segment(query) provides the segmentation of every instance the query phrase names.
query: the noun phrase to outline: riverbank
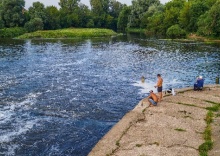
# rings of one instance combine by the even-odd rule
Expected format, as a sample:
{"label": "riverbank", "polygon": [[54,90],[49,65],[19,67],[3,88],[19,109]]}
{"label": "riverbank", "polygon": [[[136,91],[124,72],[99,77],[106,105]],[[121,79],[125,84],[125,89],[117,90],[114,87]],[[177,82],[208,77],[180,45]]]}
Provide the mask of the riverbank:
{"label": "riverbank", "polygon": [[39,38],[43,39],[58,38],[86,38],[97,37],[101,37],[117,35],[117,33],[112,30],[108,29],[90,28],[68,28],[66,29],[52,30],[48,30],[38,31],[30,33],[26,33],[22,35],[17,37],[17,39],[28,39]]}
{"label": "riverbank", "polygon": [[148,103],[141,101],[138,104],[133,110],[128,113],[104,136],[96,145],[89,154],[89,156],[104,156],[111,155],[130,156],[134,155],[145,156],[145,155],[152,156],[162,156],[160,155],[168,156],[175,155],[186,156],[205,155],[209,152],[210,156],[220,155],[220,146],[219,137],[220,123],[219,125],[220,117],[220,113],[219,109],[220,105],[220,85],[210,85],[205,87],[203,91],[193,91],[192,88],[188,88],[177,90],[176,96],[168,95],[164,96],[163,101],[156,107],[148,107]]}

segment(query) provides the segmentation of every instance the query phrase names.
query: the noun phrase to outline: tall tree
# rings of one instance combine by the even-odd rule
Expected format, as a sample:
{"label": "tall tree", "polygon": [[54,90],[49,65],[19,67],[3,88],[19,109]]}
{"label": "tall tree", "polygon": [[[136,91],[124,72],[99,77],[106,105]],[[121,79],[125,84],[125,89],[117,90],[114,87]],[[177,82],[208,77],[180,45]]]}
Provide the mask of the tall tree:
{"label": "tall tree", "polygon": [[25,1],[23,0],[1,0],[1,16],[0,21],[1,19],[1,17],[6,27],[9,27],[22,26],[24,19],[23,10],[25,5]]}
{"label": "tall tree", "polygon": [[60,0],[59,4],[61,8],[62,9],[67,10],[65,11],[73,13],[75,10],[76,9],[78,9],[79,4],[80,0]]}
{"label": "tall tree", "polygon": [[44,21],[46,20],[46,16],[45,7],[43,3],[39,2],[34,2],[33,4],[29,9],[29,15],[31,19],[38,18],[42,19]]}
{"label": "tall tree", "polygon": [[202,35],[208,36],[219,37],[220,35],[220,4],[220,0],[216,0],[218,1],[212,6],[210,10],[205,13],[204,15],[200,16],[199,20],[198,21],[198,32]]}
{"label": "tall tree", "polygon": [[131,8],[127,6],[124,6],[119,15],[118,20],[117,27],[119,31],[125,32],[125,31],[127,27],[129,14],[131,13]]}
{"label": "tall tree", "polygon": [[60,28],[60,24],[59,11],[56,7],[52,6],[48,6],[48,8],[47,6],[45,10],[46,16],[46,21],[44,25],[45,29],[48,30],[53,30],[58,29]]}
{"label": "tall tree", "polygon": [[179,22],[178,17],[179,19],[180,13],[180,9],[181,11],[184,5],[185,1],[186,0],[173,0],[171,1],[167,3],[166,2],[164,16],[164,21],[163,23],[166,30],[173,25],[178,24]]}
{"label": "tall tree", "polygon": [[148,10],[148,8],[152,5],[159,5],[160,3],[160,1],[158,0],[132,0],[131,13],[130,18],[129,16],[129,21],[128,26],[131,27],[140,27],[141,21],[144,15]]}
{"label": "tall tree", "polygon": [[208,7],[205,2],[201,1],[197,1],[199,2],[193,2],[189,10],[190,22],[189,20],[188,28],[187,30],[191,32],[196,32],[198,28],[197,24],[199,17],[205,13],[207,10],[208,12]]}

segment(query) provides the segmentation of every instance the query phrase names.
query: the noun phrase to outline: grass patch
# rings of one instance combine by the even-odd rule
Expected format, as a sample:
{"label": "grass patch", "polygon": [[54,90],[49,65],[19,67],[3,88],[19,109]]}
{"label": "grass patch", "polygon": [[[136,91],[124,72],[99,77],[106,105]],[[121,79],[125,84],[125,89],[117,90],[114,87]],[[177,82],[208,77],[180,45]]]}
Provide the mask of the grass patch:
{"label": "grass patch", "polygon": [[41,38],[47,39],[52,38],[85,38],[96,37],[100,37],[116,35],[117,33],[112,30],[108,29],[90,28],[66,28],[68,29],[50,30],[38,31],[30,33],[25,33],[25,34],[18,37],[16,38],[19,39],[24,39]]}
{"label": "grass patch", "polygon": [[135,28],[130,28],[126,30],[128,33],[145,33],[145,29]]}
{"label": "grass patch", "polygon": [[[191,106],[191,107],[199,107],[193,104],[186,104],[186,103],[181,103],[181,102],[178,102],[177,104],[186,105],[186,106]],[[200,107],[199,108],[200,108]]]}
{"label": "grass patch", "polygon": [[213,101],[206,100],[204,101],[212,104],[219,105],[220,105],[220,103],[213,102]]}
{"label": "grass patch", "polygon": [[208,151],[212,149],[213,145],[213,142],[211,141],[207,141],[205,142],[201,145],[199,146],[199,150],[200,156],[208,156]]}
{"label": "grass patch", "polygon": [[216,105],[212,107],[206,107],[207,110],[217,112],[218,111],[220,106],[218,105]]}
{"label": "grass patch", "polygon": [[220,113],[219,113],[215,115],[217,116],[215,117],[220,117]]}
{"label": "grass patch", "polygon": [[179,128],[178,128],[174,129],[174,130],[182,132],[185,132],[186,130]]}
{"label": "grass patch", "polygon": [[203,135],[205,142],[199,146],[199,150],[200,156],[206,156],[208,155],[208,151],[212,149],[213,145],[213,143],[211,139],[212,132],[211,131],[211,124],[213,120],[213,113],[210,109],[210,112],[209,110],[206,116],[206,119],[205,120],[207,124],[206,128],[203,134]]}
{"label": "grass patch", "polygon": [[220,108],[220,103],[218,103],[211,101],[207,100],[204,102],[207,102],[213,104],[213,106],[212,107],[208,107],[206,108],[207,110],[217,112]]}
{"label": "grass patch", "polygon": [[136,144],[136,147],[141,147],[143,145],[141,144]]}
{"label": "grass patch", "polygon": [[120,140],[116,141],[116,146],[120,146],[120,142],[119,141]]}
{"label": "grass patch", "polygon": [[154,143],[149,144],[151,145],[155,145],[159,146],[159,143],[158,142],[154,142]]}

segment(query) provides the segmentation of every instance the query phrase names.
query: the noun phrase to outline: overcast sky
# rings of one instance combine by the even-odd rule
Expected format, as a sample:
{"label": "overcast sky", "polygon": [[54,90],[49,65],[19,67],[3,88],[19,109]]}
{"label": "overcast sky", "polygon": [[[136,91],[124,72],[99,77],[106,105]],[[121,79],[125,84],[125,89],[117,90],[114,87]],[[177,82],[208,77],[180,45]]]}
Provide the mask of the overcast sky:
{"label": "overcast sky", "polygon": [[[26,4],[25,7],[26,8],[28,9],[31,5],[32,7],[32,3],[38,1],[42,3],[46,6],[50,6],[52,5],[57,7],[59,6],[58,3],[60,0],[25,0],[26,3],[24,4]],[[131,1],[133,0],[116,0],[124,4],[131,5]],[[86,4],[88,6],[90,5],[90,1],[89,3],[90,0],[82,0],[79,2]],[[161,2],[161,3],[165,4],[167,2],[171,0],[160,0]]]}

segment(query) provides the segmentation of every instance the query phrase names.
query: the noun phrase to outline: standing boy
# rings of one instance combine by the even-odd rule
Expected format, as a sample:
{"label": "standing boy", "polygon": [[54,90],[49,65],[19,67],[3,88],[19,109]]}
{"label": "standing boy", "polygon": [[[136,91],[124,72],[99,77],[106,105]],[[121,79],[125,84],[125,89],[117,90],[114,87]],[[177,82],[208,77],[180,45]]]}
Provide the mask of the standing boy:
{"label": "standing boy", "polygon": [[162,99],[162,88],[163,80],[160,74],[157,74],[158,82],[157,80],[157,85],[153,86],[156,88],[157,86],[157,90],[159,94],[159,103]]}

